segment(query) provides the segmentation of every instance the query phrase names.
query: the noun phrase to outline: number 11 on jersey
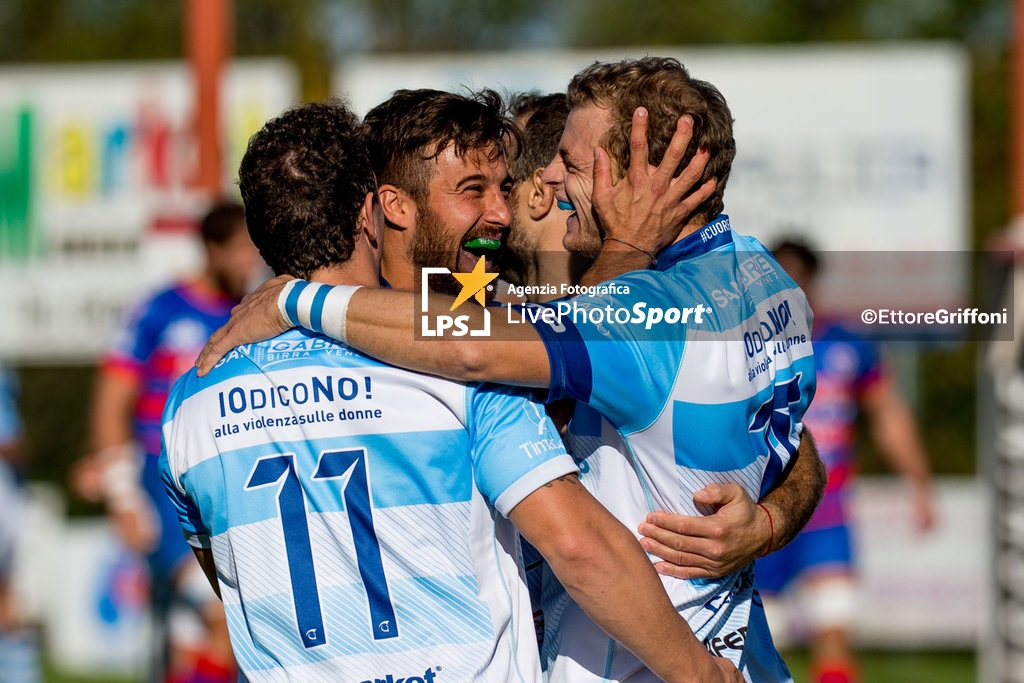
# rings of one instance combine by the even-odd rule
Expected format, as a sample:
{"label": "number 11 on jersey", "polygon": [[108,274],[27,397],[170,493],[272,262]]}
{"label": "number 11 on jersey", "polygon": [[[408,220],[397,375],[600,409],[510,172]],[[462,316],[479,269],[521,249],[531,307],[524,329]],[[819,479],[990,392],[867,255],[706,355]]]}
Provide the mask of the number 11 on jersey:
{"label": "number 11 on jersey", "polygon": [[[244,489],[248,490],[270,486],[284,479],[278,493],[278,505],[281,518],[299,635],[306,648],[316,647],[327,642],[313,560],[304,492],[294,465],[294,454],[280,454],[258,460]],[[328,480],[347,479],[343,484],[345,505],[353,538],[359,571],[367,595],[373,640],[380,640],[398,637],[397,622],[384,571],[379,545],[374,528],[369,490],[365,448],[323,452],[312,480]]]}

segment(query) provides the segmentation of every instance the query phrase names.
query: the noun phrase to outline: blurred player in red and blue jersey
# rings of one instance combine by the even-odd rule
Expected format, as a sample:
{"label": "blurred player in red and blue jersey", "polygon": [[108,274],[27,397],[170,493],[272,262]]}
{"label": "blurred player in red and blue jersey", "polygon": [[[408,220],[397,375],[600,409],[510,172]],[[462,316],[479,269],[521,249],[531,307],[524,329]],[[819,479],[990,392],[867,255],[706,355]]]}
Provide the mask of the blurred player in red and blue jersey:
{"label": "blurred player in red and blue jersey", "polygon": [[908,481],[916,526],[924,531],[936,522],[930,472],[912,412],[886,372],[878,347],[820,311],[814,296],[820,258],[804,242],[794,239],[781,242],[772,250],[780,264],[803,289],[816,313],[813,344],[817,376],[817,392],[803,420],[814,434],[821,459],[827,468],[828,480],[822,500],[806,527],[790,544],[756,561],[756,583],[764,597],[774,632],[784,631],[774,622],[788,616],[768,597],[791,592],[811,648],[812,681],[823,683],[845,683],[858,679],[850,634],[856,611],[850,501],[857,464],[856,442],[861,418],[866,423],[868,434],[892,468]]}
{"label": "blurred player in red and blue jersey", "polygon": [[246,229],[243,207],[232,202],[215,205],[200,221],[199,232],[203,242],[204,266],[201,272],[158,292],[131,308],[117,329],[99,367],[93,394],[90,419],[90,454],[79,463],[73,475],[74,486],[84,497],[104,500],[116,530],[129,547],[147,556],[152,574],[153,604],[159,629],[166,629],[154,669],[164,672],[153,677],[168,683],[208,683],[236,678],[222,607],[182,537],[175,511],[164,490],[157,466],[161,445],[161,416],[170,390],[177,378],[189,369],[209,334],[228,319],[231,310],[253,283],[261,261]]}

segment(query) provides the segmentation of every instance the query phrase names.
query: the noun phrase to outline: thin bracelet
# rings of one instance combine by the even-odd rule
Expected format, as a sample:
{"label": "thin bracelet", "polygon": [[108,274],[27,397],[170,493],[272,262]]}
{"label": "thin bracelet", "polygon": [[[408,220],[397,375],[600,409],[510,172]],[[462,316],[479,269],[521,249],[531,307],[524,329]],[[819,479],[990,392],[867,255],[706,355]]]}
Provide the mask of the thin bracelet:
{"label": "thin bracelet", "polygon": [[759,503],[756,505],[764,511],[768,518],[770,527],[770,536],[765,553],[765,555],[769,554],[772,550],[774,539],[774,525],[772,517],[770,513],[766,507],[763,504]]}
{"label": "thin bracelet", "polygon": [[651,266],[657,266],[657,261],[655,255],[650,252],[619,238],[608,236],[610,237],[604,237],[602,241],[606,241],[610,240],[618,242],[644,254],[651,260]]}

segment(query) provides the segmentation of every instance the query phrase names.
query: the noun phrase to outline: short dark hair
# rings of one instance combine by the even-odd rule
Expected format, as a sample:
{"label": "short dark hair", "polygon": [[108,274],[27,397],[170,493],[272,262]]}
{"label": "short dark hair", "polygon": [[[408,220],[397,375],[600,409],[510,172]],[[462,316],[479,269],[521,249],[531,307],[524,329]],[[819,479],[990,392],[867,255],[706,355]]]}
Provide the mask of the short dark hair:
{"label": "short dark hair", "polygon": [[203,241],[210,244],[224,244],[238,232],[246,228],[244,208],[236,202],[222,201],[213,205],[201,219],[199,225],[199,233]]}
{"label": "short dark hair", "polygon": [[722,94],[710,83],[693,78],[682,64],[674,58],[646,57],[609,63],[596,62],[574,76],[567,91],[570,108],[592,104],[608,109],[612,119],[612,127],[601,143],[624,174],[631,156],[629,140],[633,113],[637,107],[644,106],[649,112],[648,141],[650,163],[660,163],[676,128],[679,117],[687,113],[693,117],[693,136],[676,173],[681,171],[701,147],[707,149],[710,156],[701,182],[713,178],[716,182],[715,192],[693,213],[708,221],[724,210],[724,191],[736,150],[732,115]]}
{"label": "short dark hair", "polygon": [[339,100],[331,100],[296,107],[267,122],[262,129],[251,137],[239,169],[239,182],[250,236],[268,265],[278,274],[286,273],[307,279],[317,269],[347,261],[351,256],[358,228],[358,214],[368,192],[375,192],[375,181],[363,129],[357,117]]}
{"label": "short dark hair", "polygon": [[555,156],[569,111],[566,95],[562,93],[543,95],[535,93],[525,93],[516,96],[510,101],[509,112],[520,124],[522,145],[516,158],[510,166],[510,171],[513,181],[517,183],[529,177],[539,168],[545,167]]}
{"label": "short dark hair", "polygon": [[510,156],[509,152],[517,148],[518,132],[511,120],[504,115],[501,96],[493,90],[485,89],[465,95],[429,89],[397,90],[389,99],[370,110],[364,118],[375,172],[379,184],[392,184],[408,193],[418,201],[425,198],[430,175],[425,162],[433,159],[451,145],[459,157],[470,151],[486,151],[495,156]]}
{"label": "short dark hair", "polygon": [[804,267],[810,277],[814,277],[818,272],[820,265],[820,259],[815,249],[811,247],[808,242],[798,237],[786,237],[774,243],[770,250],[777,259],[782,254],[795,256]]}

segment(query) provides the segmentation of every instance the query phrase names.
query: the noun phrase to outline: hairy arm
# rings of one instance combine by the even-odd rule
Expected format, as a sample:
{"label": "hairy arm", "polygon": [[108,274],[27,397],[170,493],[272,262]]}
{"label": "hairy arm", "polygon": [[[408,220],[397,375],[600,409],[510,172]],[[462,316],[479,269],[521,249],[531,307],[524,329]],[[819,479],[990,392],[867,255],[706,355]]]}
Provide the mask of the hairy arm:
{"label": "hairy arm", "polygon": [[[516,313],[500,308],[485,309],[469,301],[458,309],[458,315],[468,315],[468,329],[482,329],[486,312],[490,314],[491,337],[447,337],[439,339],[417,338],[423,316],[448,315],[454,298],[432,294],[429,298],[429,311],[425,314],[420,311],[418,296],[414,292],[363,287],[354,293],[348,304],[344,333],[339,325],[325,325],[322,332],[383,361],[409,369],[454,379],[492,381],[521,386],[548,387],[550,373],[547,352],[535,329]],[[229,321],[212,335],[196,362],[200,376],[204,375],[235,346],[271,338],[291,327],[278,309],[278,299],[291,277],[280,276],[263,284],[236,306]]]}
{"label": "hairy arm", "polygon": [[762,509],[736,484],[712,484],[694,494],[694,502],[715,507],[715,513],[703,517],[661,512],[652,512],[638,528],[644,550],[664,560],[655,565],[659,573],[680,578],[713,578],[736,571],[761,556],[790,542],[806,524],[820,500],[825,488],[826,474],[809,431],[805,428],[797,451],[791,459],[782,481],[759,501],[767,510]]}
{"label": "hairy arm", "polygon": [[657,675],[667,681],[712,681],[743,680],[730,662],[713,656],[703,647],[669,600],[660,580],[633,535],[590,495],[574,474],[554,480],[531,494],[511,511],[509,518],[545,558],[566,589],[585,612],[613,638],[631,650]]}
{"label": "hairy arm", "polygon": [[[469,315],[468,329],[481,329],[484,324],[484,316],[490,314],[490,338],[450,337],[439,339],[415,339],[421,317],[416,296],[410,292],[364,288],[355,293],[350,303],[347,319],[348,344],[386,362],[410,369],[460,380],[483,380],[515,385],[546,388],[549,384],[550,372],[547,351],[535,329],[517,314],[503,308],[485,309],[473,303],[467,303],[458,309],[458,315]],[[431,295],[429,317],[449,313],[452,301],[450,297]]]}

